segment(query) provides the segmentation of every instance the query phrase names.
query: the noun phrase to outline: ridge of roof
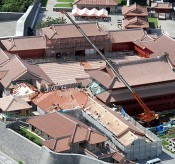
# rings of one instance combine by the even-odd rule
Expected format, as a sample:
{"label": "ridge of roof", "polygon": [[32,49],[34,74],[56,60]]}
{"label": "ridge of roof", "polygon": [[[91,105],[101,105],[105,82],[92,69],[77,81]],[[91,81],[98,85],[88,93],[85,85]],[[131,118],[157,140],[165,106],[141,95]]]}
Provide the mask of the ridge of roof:
{"label": "ridge of roof", "polygon": [[150,36],[144,31],[144,35],[145,34],[140,40],[140,41],[145,42],[150,42],[148,41],[142,41],[147,37],[148,37],[153,41],[155,41],[155,39]]}
{"label": "ridge of roof", "polygon": [[111,32],[117,32],[130,31],[134,31],[132,30],[137,31],[135,30],[145,31],[141,28],[136,28],[132,29],[128,29],[116,30],[109,30],[109,34]]}
{"label": "ridge of roof", "polygon": [[[20,39],[33,38],[44,38],[44,35],[38,35],[34,36],[15,36],[8,38],[11,39],[9,38],[14,39]],[[9,41],[10,41],[10,40],[9,39]]]}
{"label": "ridge of roof", "polygon": [[6,107],[5,111],[7,111],[8,107],[9,108],[13,101],[13,96],[11,95],[7,97],[8,99],[8,97],[12,99],[9,100],[11,100],[7,107]]}
{"label": "ridge of roof", "polygon": [[128,64],[132,64],[143,63],[155,61],[162,59],[166,59],[167,61],[167,54],[163,54],[163,55],[151,58],[147,58],[134,60],[119,62],[120,63],[113,62],[113,64],[120,67],[120,66]]}
{"label": "ridge of roof", "polygon": [[142,24],[147,23],[148,23],[146,19],[145,20],[141,18],[140,18],[137,16],[134,17],[134,18],[127,20],[129,19],[125,19],[125,21],[123,21],[127,24],[124,26],[130,25],[130,24],[138,22]]}
{"label": "ridge of roof", "polygon": [[133,11],[137,9],[140,9],[140,11],[146,12],[143,10],[141,10],[147,8],[145,7],[140,5],[135,2],[135,3],[129,6],[124,6],[123,8],[127,9],[127,12],[123,13],[126,14]]}
{"label": "ridge of roof", "polygon": [[[72,25],[73,27],[73,24],[71,23],[67,23],[65,24],[53,24],[49,27],[54,26],[56,27],[59,26],[68,26]],[[96,24],[98,22],[93,21],[91,22],[84,22],[78,23],[78,25],[91,24]],[[48,27],[44,27],[47,28],[48,28]]]}
{"label": "ridge of roof", "polygon": [[5,50],[0,49],[1,52],[6,56],[8,60],[10,59],[8,55],[3,51]]}
{"label": "ridge of roof", "polygon": [[4,109],[4,111],[8,111],[8,109],[14,101],[15,101],[26,106],[27,104],[29,108],[29,106],[32,107],[30,105],[20,98],[15,96],[13,96],[10,94],[11,95],[1,98],[1,99],[5,98],[4,99],[10,100],[7,106],[6,105],[6,109]]}
{"label": "ridge of roof", "polygon": [[27,72],[27,69],[24,65],[22,61],[18,55],[14,55],[20,63],[26,70]]}

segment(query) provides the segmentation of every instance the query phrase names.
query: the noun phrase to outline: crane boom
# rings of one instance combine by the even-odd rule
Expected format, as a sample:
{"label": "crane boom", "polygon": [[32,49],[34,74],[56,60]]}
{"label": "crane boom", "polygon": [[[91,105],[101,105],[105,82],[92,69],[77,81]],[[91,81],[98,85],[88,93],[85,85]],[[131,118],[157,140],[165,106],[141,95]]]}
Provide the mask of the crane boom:
{"label": "crane boom", "polygon": [[114,67],[111,61],[112,60],[107,59],[105,56],[96,46],[89,38],[84,32],[75,22],[65,11],[63,12],[61,12],[67,16],[67,17],[79,31],[86,39],[98,53],[103,59],[106,63],[112,70],[117,78],[128,88],[132,95],[142,108],[144,111],[144,116],[143,114],[142,118],[148,121],[152,121],[151,120],[155,119],[154,115],[146,105],[137,94],[130,86],[127,82]]}

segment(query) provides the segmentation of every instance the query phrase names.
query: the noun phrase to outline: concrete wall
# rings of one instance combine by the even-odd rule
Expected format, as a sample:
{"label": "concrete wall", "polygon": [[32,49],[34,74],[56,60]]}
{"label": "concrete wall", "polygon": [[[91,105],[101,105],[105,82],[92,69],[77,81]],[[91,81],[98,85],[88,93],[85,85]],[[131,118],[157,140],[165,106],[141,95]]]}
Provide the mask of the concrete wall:
{"label": "concrete wall", "polygon": [[16,28],[16,36],[27,36],[28,34],[28,28],[31,27],[29,28],[33,29],[36,23],[40,8],[41,4],[40,5],[40,0],[36,0],[36,2],[30,5],[28,9],[24,15],[17,21]]}
{"label": "concrete wall", "polygon": [[11,12],[0,12],[0,21],[6,21],[17,20],[25,13]]}
{"label": "concrete wall", "polygon": [[88,120],[91,125],[92,126],[94,127],[104,134],[112,141],[113,144],[114,142],[114,146],[115,146],[122,151],[125,152],[125,147],[121,144],[115,139],[113,134],[105,127],[101,125],[98,121],[99,120],[96,120],[89,115],[83,111],[82,110],[82,115]]}
{"label": "concrete wall", "polygon": [[99,122],[83,111],[82,112],[83,116],[90,122],[92,126],[94,126],[100,131],[106,135],[112,142],[116,148],[118,148],[122,151],[123,151],[127,158],[131,160],[146,159],[150,157],[155,157],[161,154],[162,152],[162,143],[160,139],[155,135],[151,132],[147,130],[142,126],[138,123],[128,115],[128,116],[130,120],[132,119],[133,124],[144,132],[145,132],[146,136],[150,138],[153,141],[151,142],[146,142],[145,138],[142,138],[134,141],[132,145],[127,146],[123,146],[123,145],[119,143],[112,133],[102,125]]}

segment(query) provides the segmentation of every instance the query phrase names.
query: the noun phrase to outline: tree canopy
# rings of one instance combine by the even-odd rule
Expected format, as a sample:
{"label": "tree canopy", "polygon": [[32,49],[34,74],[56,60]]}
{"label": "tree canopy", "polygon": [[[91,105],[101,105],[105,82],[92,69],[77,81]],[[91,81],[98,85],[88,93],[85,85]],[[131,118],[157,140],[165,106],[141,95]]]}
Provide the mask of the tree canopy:
{"label": "tree canopy", "polygon": [[25,12],[28,8],[33,1],[34,3],[34,0],[0,0],[0,11],[3,12]]}

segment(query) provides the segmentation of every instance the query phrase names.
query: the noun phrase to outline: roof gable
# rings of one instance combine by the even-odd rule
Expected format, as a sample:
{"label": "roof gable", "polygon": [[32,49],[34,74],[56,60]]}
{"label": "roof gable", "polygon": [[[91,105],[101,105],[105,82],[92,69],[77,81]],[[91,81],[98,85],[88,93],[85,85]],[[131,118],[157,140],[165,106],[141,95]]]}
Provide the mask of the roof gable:
{"label": "roof gable", "polygon": [[30,50],[41,49],[45,49],[46,47],[46,41],[44,37],[42,36],[32,36],[28,37],[15,37],[3,40],[1,40],[1,42],[6,49],[6,50],[11,51],[17,51]]}
{"label": "roof gable", "polygon": [[[76,28],[73,24],[64,24],[62,25],[53,25],[50,27],[42,28],[42,32],[48,37],[46,38],[52,39],[56,39],[73,38],[78,38],[83,37],[82,35]],[[91,36],[102,36],[106,35],[107,37],[107,32],[103,31],[98,24],[99,23],[80,23],[79,25],[86,34],[86,35],[90,37]]]}
{"label": "roof gable", "polygon": [[14,81],[18,79],[28,72],[29,73],[40,79],[44,79],[46,81],[50,83],[52,83],[52,81],[48,77],[42,70],[39,66],[35,65],[31,65],[23,61],[23,60],[16,56],[15,55],[12,59],[1,67],[0,66],[0,71],[7,71],[7,72],[0,81],[5,88],[6,88],[10,85],[12,81]]}
{"label": "roof gable", "polygon": [[135,13],[140,15],[141,16],[147,16],[148,15],[147,8],[139,5],[135,3],[133,5],[127,6],[123,6],[122,9],[122,14],[125,15],[131,15]]}
{"label": "roof gable", "polygon": [[0,49],[0,66],[4,65],[6,62],[10,61],[10,60],[13,56],[13,55],[4,51],[5,50]]}
{"label": "roof gable", "polygon": [[166,2],[162,3],[152,3],[151,6],[152,8],[161,9],[172,9],[172,3]]}
{"label": "roof gable", "polygon": [[[72,109],[77,107],[82,108],[85,104],[87,100],[87,95],[84,93],[76,89],[69,89],[65,90],[58,90],[51,92],[47,92],[49,93],[42,94],[35,98],[33,101],[39,108],[46,112],[53,111],[54,109],[58,110],[63,109]],[[53,107],[53,105],[54,103],[55,107]]]}
{"label": "roof gable", "polygon": [[[115,69],[119,71],[119,72],[123,77],[129,84],[131,86],[145,85],[148,84],[156,83],[175,80],[175,74],[173,70],[173,68],[167,56],[163,54],[163,56],[155,58],[145,59],[132,61],[126,62],[122,62],[115,64],[114,62],[114,65]],[[125,87],[123,83],[121,82],[116,78],[115,77],[115,82],[110,85],[112,80],[113,80],[109,75],[109,74],[105,72],[101,69],[97,70],[95,70],[87,71],[88,74],[97,81],[107,88],[121,88]]]}
{"label": "roof gable", "polygon": [[[146,48],[151,51],[153,52],[150,56],[150,57],[154,57],[159,56],[165,52],[167,52],[169,55],[169,57],[171,61],[173,64],[174,66],[175,64],[175,54],[174,56],[175,48],[175,40],[163,34],[164,35],[159,36],[158,38],[150,39],[146,41],[138,40],[134,42],[137,45],[143,49]],[[150,36],[149,38],[151,38]]]}
{"label": "roof gable", "polygon": [[0,98],[0,108],[4,111],[8,111],[6,112],[13,111],[26,109],[30,109],[31,107],[30,105],[23,100],[17,97],[14,97],[10,95],[11,96],[5,96],[7,97]]}
{"label": "roof gable", "polygon": [[113,31],[109,31],[110,36],[113,43],[120,43],[129,42],[133,42],[141,39],[145,34],[144,30],[140,28],[136,29],[124,30]]}
{"label": "roof gable", "polygon": [[[27,122],[35,127],[36,127],[44,132],[53,138],[57,139],[59,142],[59,139],[68,137],[70,135],[69,144],[78,142],[87,141],[89,142],[89,140],[87,140],[87,134],[89,130],[89,127],[83,123],[68,115],[55,112],[53,113],[44,115],[31,118]],[[102,139],[100,140],[103,142],[107,140],[108,139],[101,134],[97,132],[93,129],[91,129],[94,133],[100,135]],[[91,139],[92,141],[90,142],[93,142],[93,138]]]}

